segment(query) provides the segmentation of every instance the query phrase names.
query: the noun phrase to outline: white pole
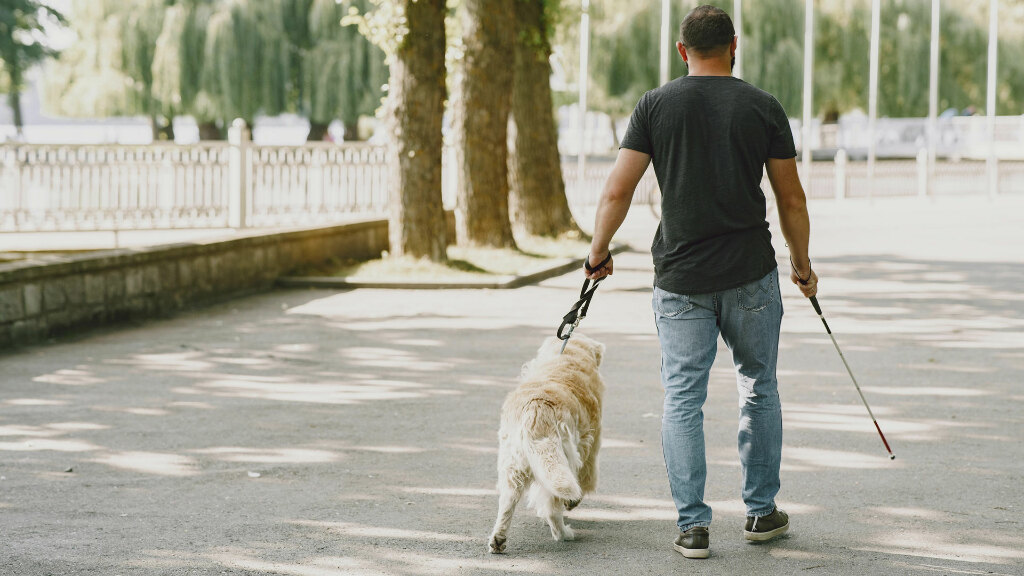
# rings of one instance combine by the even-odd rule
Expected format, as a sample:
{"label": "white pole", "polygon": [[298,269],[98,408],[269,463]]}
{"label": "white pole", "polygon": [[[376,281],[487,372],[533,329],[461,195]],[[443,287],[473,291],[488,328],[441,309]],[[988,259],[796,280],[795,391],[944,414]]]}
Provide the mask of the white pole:
{"label": "white pole", "polygon": [[[742,0],[734,0],[733,5],[733,19],[737,37],[742,37]],[[737,78],[742,78],[742,54],[743,38],[739,38],[735,58],[735,66],[732,74]]]}
{"label": "white pole", "polygon": [[582,9],[580,31],[580,57],[578,87],[579,91],[578,101],[579,119],[578,148],[577,152],[578,160],[577,167],[576,190],[577,197],[583,201],[584,185],[585,180],[584,175],[586,160],[585,148],[586,136],[587,90],[589,78],[588,71],[589,49],[589,0],[582,0]]}
{"label": "white pole", "polygon": [[805,24],[803,86],[803,103],[801,147],[803,172],[802,179],[804,187],[810,192],[811,182],[810,174],[811,168],[811,129],[813,94],[813,62],[814,48],[813,31],[814,15],[813,0],[805,0]]}
{"label": "white pole", "polygon": [[928,188],[930,189],[934,186],[937,140],[938,136],[937,129],[938,99],[939,66],[940,14],[940,0],[932,0],[931,32],[930,41],[930,69],[929,92],[928,141]]}
{"label": "white pole", "polygon": [[989,144],[987,163],[990,195],[995,196],[998,192],[998,177],[994,143],[996,106],[997,67],[998,29],[998,0],[990,0],[989,38],[988,47],[988,73],[986,110],[987,120],[987,137]]}
{"label": "white pole", "polygon": [[670,33],[670,10],[671,4],[670,0],[662,0],[661,29],[660,54],[660,86],[668,83],[670,76],[670,46],[671,42]]}
{"label": "white pole", "polygon": [[872,194],[876,149],[876,130],[878,90],[879,60],[880,14],[880,0],[873,0],[872,9],[869,80],[868,157],[868,197],[870,198]]}

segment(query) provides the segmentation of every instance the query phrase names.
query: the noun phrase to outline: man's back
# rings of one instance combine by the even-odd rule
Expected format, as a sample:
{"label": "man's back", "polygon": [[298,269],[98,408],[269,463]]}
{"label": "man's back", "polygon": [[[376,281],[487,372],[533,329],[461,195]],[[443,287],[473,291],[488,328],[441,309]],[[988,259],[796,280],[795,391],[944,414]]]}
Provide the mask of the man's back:
{"label": "man's back", "polygon": [[765,198],[760,186],[763,167],[768,158],[790,158],[796,155],[787,116],[778,101],[767,93],[731,76],[685,76],[643,95],[635,110],[621,147],[650,154],[663,196],[663,217],[652,247],[656,271],[655,284],[666,291],[682,294],[705,293],[737,287],[765,275],[776,267],[765,211]]}

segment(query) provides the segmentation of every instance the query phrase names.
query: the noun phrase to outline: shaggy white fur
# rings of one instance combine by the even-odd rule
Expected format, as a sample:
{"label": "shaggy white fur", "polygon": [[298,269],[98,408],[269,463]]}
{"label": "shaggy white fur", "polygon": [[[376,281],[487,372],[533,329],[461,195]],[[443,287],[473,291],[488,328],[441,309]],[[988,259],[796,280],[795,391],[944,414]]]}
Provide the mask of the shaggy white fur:
{"label": "shaggy white fur", "polygon": [[498,516],[488,544],[491,553],[505,552],[508,530],[515,508],[526,489],[530,488],[529,503],[548,524],[554,540],[573,540],[574,532],[563,520],[563,510],[574,508],[586,493],[592,492],[596,486],[601,427],[601,406],[604,384],[598,371],[605,349],[604,345],[581,334],[574,334],[560,355],[561,341],[553,337],[546,339],[534,359],[524,366],[518,387],[507,396],[502,408],[499,434],[498,481],[499,501]]}

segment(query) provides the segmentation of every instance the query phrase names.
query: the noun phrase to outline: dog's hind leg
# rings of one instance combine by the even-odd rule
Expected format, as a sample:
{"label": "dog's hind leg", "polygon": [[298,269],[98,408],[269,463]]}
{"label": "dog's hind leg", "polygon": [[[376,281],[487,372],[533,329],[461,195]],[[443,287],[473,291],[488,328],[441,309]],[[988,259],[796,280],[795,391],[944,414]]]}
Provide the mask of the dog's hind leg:
{"label": "dog's hind leg", "polygon": [[498,484],[499,496],[498,516],[489,540],[489,551],[493,554],[504,553],[507,539],[507,531],[511,523],[514,511],[531,479],[529,473],[509,467],[500,472]]}
{"label": "dog's hind leg", "polygon": [[542,494],[538,496],[536,503],[537,507],[537,514],[546,520],[549,526],[553,539],[557,541],[566,540],[574,540],[575,536],[574,532],[570,526],[564,522],[563,511],[564,513],[563,500],[542,490]]}
{"label": "dog's hind leg", "polygon": [[586,455],[579,473],[579,481],[581,488],[584,493],[592,492],[596,489],[598,472],[598,453],[600,449],[600,436],[598,432],[591,438],[587,438],[581,441],[581,452],[585,449]]}

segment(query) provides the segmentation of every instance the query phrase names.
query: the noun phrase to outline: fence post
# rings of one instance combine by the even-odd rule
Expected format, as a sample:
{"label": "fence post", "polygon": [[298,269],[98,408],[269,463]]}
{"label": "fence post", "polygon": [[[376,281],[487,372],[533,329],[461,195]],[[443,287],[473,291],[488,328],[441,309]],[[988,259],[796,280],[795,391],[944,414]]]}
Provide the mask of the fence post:
{"label": "fence post", "polygon": [[229,168],[228,226],[232,228],[246,228],[248,224],[248,212],[247,183],[249,175],[248,162],[250,138],[249,131],[244,120],[239,118],[234,120],[228,132],[229,148]]}
{"label": "fence post", "polygon": [[928,192],[929,154],[927,148],[921,148],[918,152],[916,159],[917,175],[918,195],[923,198],[927,196]]}
{"label": "fence post", "polygon": [[834,161],[835,163],[835,196],[837,200],[843,200],[846,196],[846,187],[847,179],[846,175],[847,161],[847,154],[845,150],[841,148],[837,150]]}

